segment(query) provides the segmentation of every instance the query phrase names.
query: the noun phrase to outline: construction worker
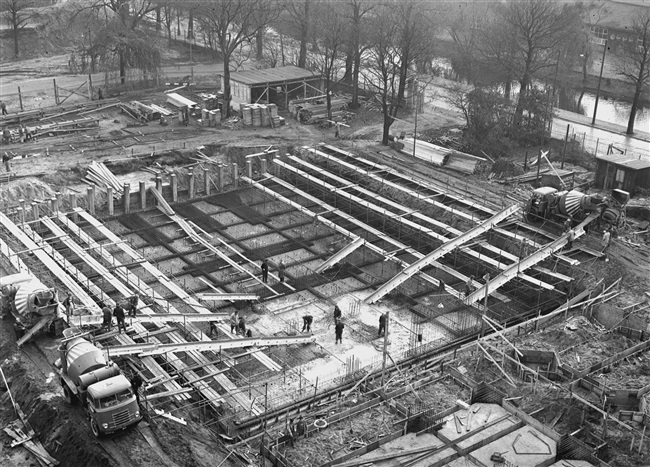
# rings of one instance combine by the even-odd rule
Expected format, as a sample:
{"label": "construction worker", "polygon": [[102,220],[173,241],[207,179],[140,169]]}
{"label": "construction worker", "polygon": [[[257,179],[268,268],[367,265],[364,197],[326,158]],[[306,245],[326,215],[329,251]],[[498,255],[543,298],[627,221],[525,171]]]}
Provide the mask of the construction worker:
{"label": "construction worker", "polygon": [[7,109],[6,108],[6,104],[2,101],[0,101],[0,109],[2,113],[2,115],[8,115]]}
{"label": "construction worker", "polygon": [[262,281],[265,283],[267,283],[268,279],[268,268],[269,270],[268,264],[268,260],[266,259],[265,258],[262,262],[261,268],[262,272]]}
{"label": "construction worker", "polygon": [[382,332],[385,333],[386,331],[386,323],[387,317],[385,313],[382,313],[379,318],[379,324],[378,337],[382,336]]}
{"label": "construction worker", "polygon": [[236,333],[237,328],[239,320],[239,317],[238,310],[236,310],[230,315],[229,319],[231,331],[231,333]]}
{"label": "construction worker", "polygon": [[302,415],[300,415],[294,431],[295,431],[296,438],[297,437],[301,437],[305,435],[307,427]]}
{"label": "construction worker", "polygon": [[336,138],[340,138],[340,129],[341,125],[339,121],[335,122],[335,136]]}
{"label": "construction worker", "polygon": [[11,143],[11,133],[9,129],[8,128],[4,128],[2,131],[2,137],[3,143],[7,143],[5,144]]}
{"label": "construction worker", "polygon": [[103,100],[103,92],[101,88],[98,88],[98,100]]}
{"label": "construction worker", "polygon": [[566,245],[568,250],[572,249],[572,246],[575,239],[575,231],[574,229],[570,229],[567,234],[567,243]]}
{"label": "construction worker", "polygon": [[611,240],[611,229],[608,228],[604,233],[602,239],[603,244],[604,246],[602,251],[605,255],[605,262],[609,262],[608,254],[608,250],[610,246]]}
{"label": "construction worker", "polygon": [[139,295],[140,294],[136,293],[135,294],[130,297],[129,296],[127,308],[128,306],[128,316],[131,317],[135,317],[138,304],[139,304]]}
{"label": "construction worker", "polygon": [[211,339],[214,336],[218,337],[218,331],[217,322],[215,321],[211,321],[209,327],[210,327],[209,336]]}
{"label": "construction worker", "polygon": [[247,335],[246,330],[246,326],[245,321],[243,316],[239,318],[239,320],[237,328],[237,333],[242,335],[244,337]]}
{"label": "construction worker", "polygon": [[65,299],[62,303],[62,304],[65,308],[66,316],[68,316],[69,317],[72,313],[73,308],[72,297],[71,293],[68,291],[67,295]]}
{"label": "construction worker", "polygon": [[342,336],[344,328],[345,327],[343,323],[340,319],[337,319],[337,321],[335,327],[335,335],[336,339],[335,340],[335,344],[342,343]]}
{"label": "construction worker", "polygon": [[110,307],[107,305],[105,303],[102,309],[103,317],[103,321],[102,326],[107,328],[109,332],[110,332],[112,325],[112,313]]}
{"label": "construction worker", "polygon": [[140,372],[136,372],[131,379],[131,384],[133,388],[136,398],[138,406],[140,403],[140,398],[139,391],[143,383],[143,380],[139,373]]}
{"label": "construction worker", "polygon": [[286,265],[285,264],[283,260],[281,259],[278,265],[278,274],[280,282],[284,282],[285,278]]}
{"label": "construction worker", "polygon": [[303,327],[301,332],[311,332],[311,325],[313,321],[313,316],[309,315],[306,315],[302,317],[303,321]]}
{"label": "construction worker", "polygon": [[473,275],[469,277],[465,285],[465,295],[468,296],[472,293],[473,287],[473,283],[474,277]]}
{"label": "construction worker", "polygon": [[126,333],[125,319],[125,315],[124,310],[120,303],[116,303],[116,305],[113,311],[113,314],[117,320],[117,322],[118,332],[121,333],[120,325],[123,328],[125,333]]}
{"label": "construction worker", "polygon": [[342,312],[338,305],[335,305],[334,310],[334,319],[335,325],[342,317]]}
{"label": "construction worker", "polygon": [[572,225],[571,218],[567,218],[565,222],[564,223],[564,232],[567,233],[571,229]]}

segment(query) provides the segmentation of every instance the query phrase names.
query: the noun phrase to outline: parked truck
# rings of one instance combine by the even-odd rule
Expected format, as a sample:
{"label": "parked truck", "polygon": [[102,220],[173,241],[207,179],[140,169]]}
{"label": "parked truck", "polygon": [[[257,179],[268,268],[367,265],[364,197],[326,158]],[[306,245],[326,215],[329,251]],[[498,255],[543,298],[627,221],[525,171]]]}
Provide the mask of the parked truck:
{"label": "parked truck", "polygon": [[0,289],[1,293],[0,302],[3,316],[10,313],[15,317],[15,330],[21,344],[27,339],[19,339],[29,332],[29,337],[40,329],[50,325],[57,317],[59,302],[55,289],[47,287],[31,274],[25,272],[5,276],[0,278]]}
{"label": "parked truck", "polygon": [[60,381],[67,401],[72,405],[79,401],[87,412],[92,432],[97,437],[124,429],[141,421],[142,417],[134,390],[130,382],[115,363],[105,358],[102,350],[84,338],[80,330],[74,327],[63,330],[64,337],[59,348],[60,359],[55,363],[60,370]]}

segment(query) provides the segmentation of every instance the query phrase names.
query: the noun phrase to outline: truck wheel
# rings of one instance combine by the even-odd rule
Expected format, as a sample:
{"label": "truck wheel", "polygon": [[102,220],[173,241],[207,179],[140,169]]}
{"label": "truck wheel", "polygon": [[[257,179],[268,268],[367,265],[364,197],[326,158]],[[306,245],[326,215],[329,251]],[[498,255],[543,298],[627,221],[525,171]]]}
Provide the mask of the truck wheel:
{"label": "truck wheel", "polygon": [[63,388],[64,396],[69,405],[75,405],[77,400],[76,396],[74,395],[67,385],[63,384]]}
{"label": "truck wheel", "polygon": [[95,420],[92,418],[90,418],[90,422],[91,430],[93,434],[96,438],[100,438],[101,437],[101,433],[97,424],[96,420]]}

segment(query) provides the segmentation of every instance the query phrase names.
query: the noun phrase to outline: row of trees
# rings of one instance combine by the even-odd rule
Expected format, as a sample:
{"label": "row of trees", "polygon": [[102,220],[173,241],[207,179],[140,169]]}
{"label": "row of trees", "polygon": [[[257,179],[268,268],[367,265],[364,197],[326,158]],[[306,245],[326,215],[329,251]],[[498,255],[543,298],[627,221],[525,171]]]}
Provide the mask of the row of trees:
{"label": "row of trees", "polygon": [[[308,63],[324,76],[327,96],[343,80],[353,85],[353,106],[358,105],[357,86],[361,76],[370,84],[384,114],[383,142],[387,144],[390,127],[406,102],[409,84],[419,72],[426,72],[444,35],[453,41],[452,56],[453,69],[475,87],[485,87],[509,100],[513,81],[519,83],[519,93],[513,107],[511,123],[515,129],[530,118],[531,110],[529,103],[537,101],[536,82],[554,80],[553,76],[580,64],[585,72],[594,55],[589,28],[608,15],[606,9],[588,4],[542,0],[455,3],[423,1],[376,0],[70,0],[54,11],[45,27],[48,37],[63,44],[74,44],[74,52],[93,71],[98,68],[119,68],[123,82],[128,68],[140,70],[144,75],[158,73],[161,61],[159,36],[154,30],[164,28],[170,41],[175,27],[179,35],[182,22],[189,37],[199,33],[224,62],[225,97],[230,95],[230,72],[232,63],[254,54],[258,60],[270,55],[275,63],[284,63],[290,44],[295,44],[296,66],[305,67]],[[634,19],[633,26],[640,41],[625,52],[628,56],[621,66],[621,74],[636,85],[632,115],[638,107],[638,100],[650,80],[650,8],[648,14]],[[0,0],[7,7],[4,14],[24,19],[30,0]],[[633,114],[628,132],[633,132]],[[16,28],[16,53],[18,44]]]}

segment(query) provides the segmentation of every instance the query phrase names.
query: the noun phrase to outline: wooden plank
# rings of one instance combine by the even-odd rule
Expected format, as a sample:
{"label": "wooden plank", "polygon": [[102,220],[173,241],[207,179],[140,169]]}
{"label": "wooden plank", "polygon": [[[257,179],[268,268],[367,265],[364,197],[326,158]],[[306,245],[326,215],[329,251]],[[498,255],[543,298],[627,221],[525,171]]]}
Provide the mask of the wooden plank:
{"label": "wooden plank", "polygon": [[376,291],[364,300],[365,303],[373,303],[391,291],[437,259],[454,250],[454,249],[491,229],[494,225],[510,216],[519,210],[518,206],[514,205],[504,209],[490,218],[480,225],[449,241],[403,270],[383,285]]}

